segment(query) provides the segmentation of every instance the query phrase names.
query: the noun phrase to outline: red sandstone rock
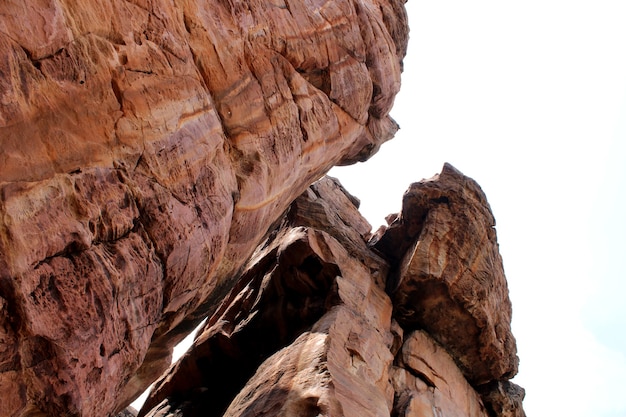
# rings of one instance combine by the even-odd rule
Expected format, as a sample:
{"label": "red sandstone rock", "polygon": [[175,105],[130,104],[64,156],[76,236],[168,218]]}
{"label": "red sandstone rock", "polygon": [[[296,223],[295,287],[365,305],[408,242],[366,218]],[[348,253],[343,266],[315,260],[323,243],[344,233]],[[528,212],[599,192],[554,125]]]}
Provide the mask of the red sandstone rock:
{"label": "red sandstone rock", "polygon": [[[314,184],[296,200],[257,250],[231,293],[197,337],[190,351],[157,382],[139,415],[154,417],[319,415],[324,416],[426,416],[453,415],[473,417],[523,417],[522,395],[513,383],[501,380],[478,387],[467,380],[455,350],[439,344],[425,331],[406,332],[391,316],[400,316],[383,289],[388,282],[390,266],[364,243],[369,236],[369,226],[356,210],[359,201],[351,196],[333,179],[325,178]],[[463,177],[447,178],[450,186]],[[439,333],[445,330],[434,327],[432,331]]]}
{"label": "red sandstone rock", "polygon": [[0,3],[0,344],[0,416],[18,416],[40,411],[49,415],[105,416],[123,408],[167,367],[171,348],[208,312],[213,311],[234,283],[234,277],[282,211],[311,183],[334,165],[365,159],[394,134],[397,125],[387,116],[399,87],[401,62],[408,37],[403,3],[396,0],[350,0],[311,2],[248,2],[145,0],[68,1],[27,0]]}
{"label": "red sandstone rock", "polygon": [[401,0],[278,1],[66,0],[10,1],[0,5],[0,416],[113,416],[167,369],[172,347],[208,314],[212,315],[189,353],[162,376],[141,414],[155,416],[258,415],[395,416],[438,411],[473,416],[523,417],[523,390],[506,380],[516,372],[515,342],[510,333],[510,305],[489,209],[479,186],[447,165],[438,178],[411,186],[402,213],[367,246],[370,226],[357,212],[358,201],[329,178],[304,189],[332,166],[365,159],[394,134],[397,125],[387,116],[399,87],[399,74],[407,40],[406,14]]}
{"label": "red sandstone rock", "polygon": [[[358,212],[351,197],[334,180],[326,178],[315,184],[296,200],[278,227],[259,248],[232,292],[196,339],[193,348],[160,379],[139,415],[173,415],[178,412],[186,416],[220,416],[227,407],[226,415],[261,415],[265,413],[293,413],[301,407],[335,415],[341,410],[347,415],[384,415],[390,411],[393,399],[388,373],[393,357],[389,349],[394,339],[391,332],[391,302],[373,277],[386,276],[387,263],[368,249],[364,238],[371,228]],[[208,375],[222,375],[217,380]]]}
{"label": "red sandstone rock", "polygon": [[480,393],[487,408],[494,415],[501,417],[526,417],[522,404],[525,394],[525,390],[512,382],[507,380],[498,380],[477,388],[477,391]]}
{"label": "red sandstone rock", "polygon": [[471,384],[479,385],[492,381],[510,378],[516,374],[518,363],[515,341],[510,329],[511,305],[496,238],[495,222],[486,199],[478,184],[446,163],[440,174],[431,179],[413,184],[404,195],[402,212],[395,218],[389,227],[378,232],[371,242],[375,248],[397,263],[396,273],[387,284],[394,303],[394,316],[405,329],[424,329],[449,350]]}
{"label": "red sandstone rock", "polygon": [[469,384],[448,352],[434,341],[428,334],[422,331],[417,331],[410,334],[405,340],[400,354],[397,359],[398,366],[393,368],[392,378],[396,394],[395,415],[400,416],[450,416],[485,417],[489,415],[486,410],[479,395]]}

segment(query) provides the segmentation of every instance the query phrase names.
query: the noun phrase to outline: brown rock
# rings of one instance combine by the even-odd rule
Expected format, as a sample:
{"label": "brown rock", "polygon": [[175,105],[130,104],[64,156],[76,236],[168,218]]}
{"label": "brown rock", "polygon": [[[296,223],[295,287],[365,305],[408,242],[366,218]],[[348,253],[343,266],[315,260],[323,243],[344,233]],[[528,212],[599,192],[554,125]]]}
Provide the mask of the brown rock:
{"label": "brown rock", "polygon": [[[197,337],[190,351],[158,381],[139,415],[152,417],[321,415],[326,416],[421,416],[522,417],[520,388],[502,379],[476,388],[470,383],[453,352],[422,330],[407,332],[392,316],[391,300],[381,289],[385,286],[390,266],[365,244],[370,227],[357,211],[358,200],[346,192],[336,180],[327,177],[315,183],[296,200],[255,252],[244,273],[222,305]],[[452,190],[449,198],[456,198],[457,190]]]}
{"label": "brown rock", "polygon": [[387,283],[394,305],[394,315],[404,330],[419,328],[425,330],[451,353],[466,377],[472,384],[479,385],[490,381],[509,378],[516,374],[518,363],[515,341],[510,329],[511,308],[506,281],[496,239],[495,222],[483,192],[475,182],[446,163],[440,174],[431,179],[413,184],[404,195],[402,211],[386,230],[379,231],[370,244],[397,264],[395,277]]}
{"label": "brown rock", "polygon": [[480,397],[467,381],[448,352],[423,331],[415,331],[407,337],[397,360],[397,366],[392,369],[392,380],[396,391],[393,416],[450,416],[487,417],[488,415]]}
{"label": "brown rock", "polygon": [[353,311],[345,306],[336,306],[309,331],[305,333],[291,345],[275,354],[262,364],[256,374],[252,377],[226,410],[223,416],[294,415],[307,416],[348,416],[352,415],[373,416],[387,416],[390,412],[393,394],[389,381],[388,371],[392,357],[380,333]]}
{"label": "brown rock", "polygon": [[[391,305],[389,299],[372,277],[386,275],[386,263],[367,249],[364,236],[351,227],[357,227],[366,234],[370,227],[358,213],[352,199],[335,180],[326,178],[315,184],[295,202],[281,224],[259,248],[235,288],[195,341],[194,346],[156,385],[139,415],[221,415],[227,407],[226,415],[260,415],[264,413],[291,413],[308,409],[336,415],[339,409],[347,415],[388,415],[393,397],[388,375],[393,356],[389,350],[394,339],[391,333]],[[350,252],[325,230],[333,231],[350,248]]]}
{"label": "brown rock", "polygon": [[486,406],[494,415],[501,417],[525,417],[526,415],[523,409],[522,402],[525,396],[525,390],[519,386],[507,380],[492,381],[484,386],[478,387],[478,391],[481,395]]}
{"label": "brown rock", "polygon": [[516,372],[515,342],[510,332],[511,309],[489,207],[478,185],[447,165],[437,178],[413,185],[405,196],[403,211],[367,245],[371,226],[357,213],[358,201],[328,177],[305,189],[332,166],[366,159],[398,129],[388,115],[399,86],[399,76],[407,40],[406,14],[401,0],[280,1],[114,0],[31,0],[0,3],[0,368],[0,417],[135,415],[126,405],[169,366],[172,347],[205,317],[210,316],[189,353],[162,376],[140,414],[154,416],[323,415],[327,416],[450,415],[522,417],[523,390],[506,380]]}
{"label": "brown rock", "polygon": [[115,417],[135,417],[137,416],[137,412],[134,408],[129,406],[117,414]]}
{"label": "brown rock", "polygon": [[335,164],[366,159],[397,130],[388,113],[399,88],[401,61],[407,41],[406,14],[398,0],[330,1],[318,3],[252,1],[243,3],[155,0],[58,1],[32,0],[0,3],[0,301],[0,415],[18,416],[38,412],[50,415],[102,416],[121,410],[167,367],[172,347],[208,313],[213,312],[272,223],[307,186]]}

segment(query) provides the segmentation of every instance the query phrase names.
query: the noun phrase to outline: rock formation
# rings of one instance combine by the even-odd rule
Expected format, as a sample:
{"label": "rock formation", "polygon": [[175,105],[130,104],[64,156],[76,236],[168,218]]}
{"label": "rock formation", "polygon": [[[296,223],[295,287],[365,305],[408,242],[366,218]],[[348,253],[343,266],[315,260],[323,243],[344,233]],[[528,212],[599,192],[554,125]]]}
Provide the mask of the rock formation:
{"label": "rock formation", "polygon": [[523,390],[507,380],[517,372],[516,344],[510,330],[511,307],[488,204],[478,185],[447,164],[439,176],[412,185],[405,195],[402,211],[389,226],[370,236],[370,226],[357,211],[358,201],[344,190],[337,181],[327,177],[315,183],[296,200],[253,255],[236,286],[200,332],[189,352],[158,380],[139,416],[257,416],[266,415],[305,416],[523,416]]}
{"label": "rock formation", "polygon": [[[520,414],[522,393],[507,381],[516,371],[515,345],[509,329],[510,307],[489,211],[481,193],[462,182],[444,199],[424,197],[367,245],[369,226],[356,212],[352,199],[329,179],[307,188],[334,165],[366,160],[398,127],[388,115],[399,87],[408,29],[402,0],[238,1],[210,0],[9,0],[0,3],[0,416],[108,416],[120,412],[169,367],[172,348],[207,316],[211,317],[195,344],[199,360],[184,359],[163,376],[142,413],[166,413],[165,409],[255,415],[262,413],[349,415],[410,414],[419,390],[429,393],[434,408],[441,397],[457,399],[456,389],[463,389],[478,409],[504,416]],[[415,363],[411,341],[448,368],[457,363],[456,379],[444,387]],[[444,217],[445,231],[429,225],[427,213]],[[221,375],[208,385],[215,391],[207,398],[207,372]],[[455,230],[467,219],[475,228]],[[274,381],[273,392],[258,390]],[[423,292],[434,292],[435,298],[420,297]],[[448,322],[442,308],[454,312]],[[431,243],[419,246],[423,234]],[[430,255],[439,268],[431,271]]]}
{"label": "rock formation", "polygon": [[24,415],[35,409],[51,415],[101,416],[124,406],[168,367],[171,348],[229,292],[241,267],[278,216],[312,182],[334,165],[365,159],[394,134],[397,125],[387,116],[399,87],[401,63],[408,35],[403,4],[396,0],[287,1],[107,0],[4,1],[0,6],[0,113],[2,151],[0,163],[0,307],[0,389],[3,415]]}

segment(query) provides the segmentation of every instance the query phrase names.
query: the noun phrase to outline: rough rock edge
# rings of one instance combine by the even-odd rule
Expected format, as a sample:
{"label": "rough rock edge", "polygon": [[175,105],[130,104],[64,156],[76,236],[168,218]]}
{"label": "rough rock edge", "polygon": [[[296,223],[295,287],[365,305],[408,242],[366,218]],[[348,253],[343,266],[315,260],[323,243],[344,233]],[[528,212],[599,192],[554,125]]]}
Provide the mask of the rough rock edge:
{"label": "rough rock edge", "polygon": [[386,256],[395,267],[387,288],[394,301],[396,319],[405,327],[426,329],[440,343],[450,350],[468,379],[476,386],[496,380],[512,378],[517,372],[518,362],[515,340],[510,330],[511,308],[506,280],[497,242],[494,219],[484,194],[476,182],[465,176],[449,164],[445,164],[440,175],[411,185],[403,198],[402,213],[391,218],[391,224],[378,230],[368,244]]}

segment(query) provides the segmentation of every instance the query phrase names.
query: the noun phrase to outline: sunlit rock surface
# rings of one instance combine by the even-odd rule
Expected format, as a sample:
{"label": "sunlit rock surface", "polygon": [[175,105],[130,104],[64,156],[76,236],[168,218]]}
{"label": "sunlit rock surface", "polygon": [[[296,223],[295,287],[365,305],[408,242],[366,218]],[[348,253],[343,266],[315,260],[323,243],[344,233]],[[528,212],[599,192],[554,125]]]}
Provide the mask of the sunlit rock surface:
{"label": "sunlit rock surface", "polygon": [[373,243],[375,248],[397,263],[387,287],[396,307],[395,317],[403,327],[424,329],[454,354],[461,368],[471,382],[478,385],[502,378],[507,379],[517,374],[518,361],[515,340],[510,330],[511,305],[496,237],[495,222],[484,194],[476,182],[466,177],[447,163],[441,173],[432,179],[413,184],[404,195],[402,210],[386,230],[379,230]]}

